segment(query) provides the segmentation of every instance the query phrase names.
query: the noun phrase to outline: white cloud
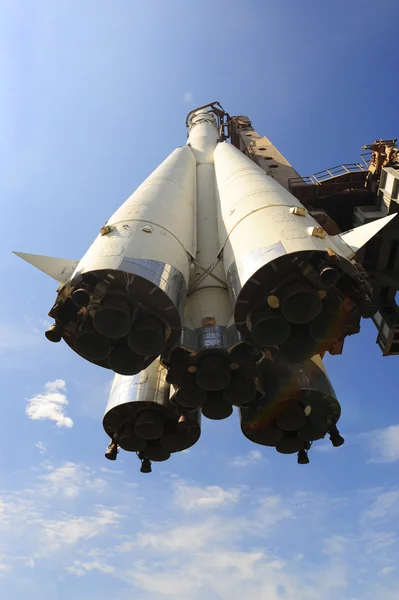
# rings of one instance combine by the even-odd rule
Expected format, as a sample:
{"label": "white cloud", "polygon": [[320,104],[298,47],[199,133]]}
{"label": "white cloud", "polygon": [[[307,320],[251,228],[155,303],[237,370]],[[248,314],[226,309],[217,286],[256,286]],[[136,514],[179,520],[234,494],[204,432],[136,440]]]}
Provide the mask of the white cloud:
{"label": "white cloud", "polygon": [[260,501],[260,508],[258,511],[258,518],[256,526],[260,526],[261,525],[267,529],[277,526],[280,522],[294,518],[294,513],[292,509],[288,504],[281,496],[273,494],[268,495]]}
{"label": "white cloud", "polygon": [[83,491],[88,490],[99,493],[104,492],[108,486],[107,482],[104,478],[99,478],[93,475],[88,467],[70,462],[68,462],[57,468],[52,467],[48,467],[49,473],[40,477],[43,484],[41,491],[47,495],[61,495],[70,499],[75,498]]}
{"label": "white cloud", "polygon": [[235,504],[239,501],[242,491],[241,489],[237,488],[224,489],[219,486],[207,486],[203,487],[197,486],[190,486],[181,482],[175,485],[174,497],[174,501],[177,506],[186,511],[198,509],[213,509],[228,506],[226,505]]}
{"label": "white cloud", "polygon": [[370,508],[363,512],[363,516],[365,520],[375,520],[398,515],[399,511],[399,490],[390,490],[392,491],[383,492],[378,495]]}
{"label": "white cloud", "polygon": [[27,489],[29,490],[23,490],[23,493],[18,493],[12,494],[8,497],[0,498],[0,529],[12,531],[18,529],[22,531],[24,527],[29,527],[30,524],[37,522],[40,516],[40,511],[36,503],[36,498],[34,497],[33,490]]}
{"label": "white cloud", "polygon": [[[63,568],[70,576],[80,577],[100,574],[114,579],[115,596],[122,598],[132,596],[145,600],[179,597],[189,600],[242,600],[242,597],[275,600],[331,600],[339,594],[341,600],[372,600],[378,580],[384,587],[384,598],[396,598],[389,586],[397,574],[390,568],[399,562],[399,543],[393,530],[398,513],[392,522],[361,518],[365,509],[381,511],[381,495],[397,490],[376,490],[352,496],[346,504],[325,494],[295,491],[295,484],[284,493],[264,489],[255,483],[251,488],[211,486],[163,480],[140,485],[140,499],[123,485],[118,486],[116,494],[109,484],[102,493],[104,506],[93,505],[89,482],[98,478],[94,468],[67,462],[53,466],[40,465],[46,471],[29,470],[26,475],[36,477],[25,489],[4,496],[0,504],[1,539],[7,549],[6,567],[12,566],[12,577],[26,576],[35,567],[35,577],[41,583],[42,572],[55,574]],[[393,499],[382,504],[389,517]],[[371,571],[375,577],[371,584],[366,573]],[[378,531],[370,531],[371,526],[378,526]],[[101,477],[108,478],[107,472],[101,472]],[[0,576],[9,576],[4,569]]]}
{"label": "white cloud", "polygon": [[170,573],[166,572],[157,572],[147,569],[138,569],[129,573],[132,582],[141,589],[151,593],[152,597],[160,598],[165,597],[181,598],[188,599],[194,598],[193,594],[195,593],[198,587],[197,581],[189,578],[186,573],[182,576],[175,572]]}
{"label": "white cloud", "polygon": [[[230,551],[226,549],[222,552],[212,552],[202,557],[203,562],[207,564],[207,569],[211,569],[220,572],[233,570],[240,580],[251,579],[254,574],[254,566],[261,561],[264,562],[266,555],[262,552],[257,552],[249,551],[245,552],[241,551]],[[281,567],[274,562],[275,567],[279,568]]]}
{"label": "white cloud", "polygon": [[26,408],[26,413],[31,420],[50,420],[55,421],[58,427],[73,427],[73,420],[65,415],[65,411],[68,404],[66,393],[66,382],[60,379],[46,383],[44,387],[44,391],[27,400],[28,404]]}
{"label": "white cloud", "polygon": [[97,560],[89,562],[83,562],[77,560],[70,566],[66,568],[67,572],[79,576],[83,576],[92,571],[97,571],[101,572],[105,574],[111,574],[115,571],[115,567],[101,562]]}
{"label": "white cloud", "polygon": [[381,556],[386,548],[390,549],[397,544],[398,539],[396,534],[391,531],[388,532],[384,531],[365,531],[361,536],[361,542],[363,549],[363,553],[370,555],[375,559],[376,556]]}
{"label": "white cloud", "polygon": [[95,516],[66,518],[56,521],[49,521],[45,522],[42,530],[42,538],[47,547],[53,550],[65,546],[73,546],[84,540],[88,540],[100,535],[107,530],[109,526],[118,524],[121,518],[120,514],[113,510],[104,508],[98,508]]}
{"label": "white cloud", "polygon": [[5,556],[0,555],[0,580],[4,575],[4,574],[10,571],[11,571],[11,567],[7,564],[4,561]]}
{"label": "white cloud", "polygon": [[184,102],[189,103],[191,103],[193,101],[194,97],[193,93],[189,91],[186,91],[184,94]]}
{"label": "white cloud", "polygon": [[277,597],[260,593],[259,596],[251,592],[261,584],[262,579],[268,579],[273,572],[277,572],[282,569],[283,563],[268,558],[263,552],[252,551],[242,552],[221,548],[214,551],[207,551],[200,553],[189,553],[184,561],[171,566],[164,563],[157,562],[155,566],[141,564],[131,574],[133,581],[142,589],[157,597],[167,597],[172,596],[193,599],[218,598],[226,600],[242,598],[244,594],[250,598],[256,597],[277,599]]}
{"label": "white cloud", "polygon": [[44,443],[40,441],[39,440],[36,444],[35,442],[35,447],[37,448],[40,453],[41,454],[45,454],[48,450],[48,446]]}
{"label": "white cloud", "polygon": [[215,516],[213,516],[208,519],[195,524],[189,524],[185,523],[176,527],[161,529],[160,531],[152,532],[138,533],[136,542],[123,544],[119,549],[121,551],[130,551],[134,546],[151,548],[159,552],[196,552],[201,550],[208,551],[214,546],[220,544],[224,544],[233,537],[245,526],[245,521],[239,518],[231,519],[221,519]]}
{"label": "white cloud", "polygon": [[350,544],[350,540],[346,537],[339,535],[333,535],[330,537],[325,539],[324,542],[323,552],[328,555],[332,556],[341,555],[348,550]]}
{"label": "white cloud", "polygon": [[160,534],[143,533],[139,533],[137,541],[138,546],[150,547],[158,551],[178,551],[197,550],[203,548],[214,539],[216,534],[213,520],[202,524],[190,526],[183,526],[172,529]]}
{"label": "white cloud", "polygon": [[252,549],[244,550],[234,550],[225,545],[213,550],[206,550],[200,553],[188,551],[186,555],[179,560],[173,561],[169,558],[162,562],[156,559],[152,562],[140,562],[129,574],[132,581],[142,590],[158,598],[173,596],[182,597],[188,600],[203,600],[210,598],[225,600],[240,600],[244,597],[249,598],[266,598],[270,600],[331,600],[336,589],[346,587],[346,570],[344,566],[331,563],[319,564],[317,569],[306,571],[306,567],[294,570],[290,562],[277,558],[265,551]]}
{"label": "white cloud", "polygon": [[386,428],[374,431],[365,436],[369,442],[372,453],[372,457],[371,462],[384,463],[391,463],[399,460],[399,425],[393,425]]}
{"label": "white cloud", "polygon": [[392,565],[388,566],[386,566],[380,569],[380,570],[378,573],[379,575],[384,576],[388,575],[396,570],[396,567]]}
{"label": "white cloud", "polygon": [[258,462],[262,459],[262,453],[258,450],[254,450],[243,456],[238,456],[234,457],[232,461],[229,464],[229,466],[236,467],[246,467],[251,464]]}

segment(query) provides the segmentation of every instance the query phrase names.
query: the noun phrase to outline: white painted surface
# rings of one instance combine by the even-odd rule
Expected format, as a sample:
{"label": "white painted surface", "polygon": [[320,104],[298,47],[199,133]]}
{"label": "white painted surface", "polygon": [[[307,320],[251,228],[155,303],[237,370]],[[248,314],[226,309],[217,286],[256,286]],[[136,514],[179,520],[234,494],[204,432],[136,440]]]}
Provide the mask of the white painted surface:
{"label": "white painted surface", "polygon": [[194,244],[196,183],[196,165],[194,156],[189,147],[183,147],[177,149],[153,172],[112,216],[107,223],[111,228],[111,232],[103,236],[99,235],[80,262],[78,268],[87,271],[99,269],[118,269],[124,258],[145,259],[157,261],[172,265],[182,272],[188,285],[189,275],[189,259],[186,251],[195,254]]}
{"label": "white painted surface", "polygon": [[369,223],[353,229],[347,232],[334,237],[334,239],[339,237],[349,248],[351,251],[350,253],[352,256],[392,220],[397,217],[397,213],[381,218]]}
{"label": "white painted surface", "polygon": [[[354,251],[342,242],[349,240],[344,236],[330,236],[318,237],[311,234],[315,227],[318,231],[321,227],[307,211],[304,216],[292,213],[292,207],[303,207],[297,199],[242,153],[230,144],[223,142],[218,145],[214,152],[217,184],[220,198],[219,209],[219,244],[224,248],[223,259],[226,273],[233,263],[258,249],[266,248],[280,242],[287,254],[303,251],[324,251],[331,247],[336,253],[347,258],[353,257]],[[363,244],[386,224],[382,222],[371,236],[367,235]],[[244,275],[239,272],[242,284],[247,280],[249,274]],[[360,232],[349,239],[357,240],[364,235]]]}

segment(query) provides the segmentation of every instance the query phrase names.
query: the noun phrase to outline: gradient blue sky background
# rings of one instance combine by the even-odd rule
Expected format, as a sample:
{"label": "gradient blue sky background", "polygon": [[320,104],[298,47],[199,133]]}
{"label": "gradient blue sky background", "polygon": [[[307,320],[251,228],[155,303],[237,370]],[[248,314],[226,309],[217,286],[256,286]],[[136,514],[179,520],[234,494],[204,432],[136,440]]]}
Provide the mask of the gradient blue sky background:
{"label": "gradient blue sky background", "polygon": [[[334,451],[321,441],[308,467],[297,466],[295,459],[251,444],[239,434],[238,414],[219,424],[203,420],[203,436],[195,448],[155,467],[152,476],[139,475],[135,457],[122,453],[115,464],[102,458],[107,441],[100,424],[111,380],[111,374],[80,359],[63,344],[50,345],[43,336],[57,285],[10,253],[15,250],[79,259],[112,212],[174,148],[185,143],[184,115],[193,107],[218,99],[231,114],[248,114],[260,135],[267,135],[303,175],[359,158],[360,146],[380,137],[398,137],[397,95],[398,89],[397,0],[268,1],[100,0],[40,1],[0,0],[0,187],[2,214],[0,249],[2,288],[0,335],[2,406],[0,425],[0,597],[15,600],[151,599],[172,597],[187,600],[256,598],[263,600],[370,600],[376,597],[392,600],[399,598],[399,481],[399,408],[396,394],[398,358],[381,358],[372,324],[364,323],[361,334],[346,342],[344,357],[327,357],[326,364],[344,409],[340,427],[348,442]],[[26,415],[27,400],[42,394],[58,403],[52,420],[32,420]]]}

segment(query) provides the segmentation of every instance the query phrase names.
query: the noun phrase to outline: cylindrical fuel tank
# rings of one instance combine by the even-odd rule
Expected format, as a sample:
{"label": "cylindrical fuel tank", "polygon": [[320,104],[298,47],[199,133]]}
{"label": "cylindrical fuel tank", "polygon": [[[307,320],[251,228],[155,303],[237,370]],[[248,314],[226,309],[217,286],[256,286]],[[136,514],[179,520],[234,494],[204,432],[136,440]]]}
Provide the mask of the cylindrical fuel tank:
{"label": "cylindrical fuel tank", "polygon": [[143,452],[143,456],[155,461],[167,460],[170,453],[182,451],[194,445],[199,439],[201,432],[201,416],[199,410],[187,411],[183,414],[177,408],[171,397],[172,388],[166,381],[166,370],[160,363],[158,358],[153,363],[140,373],[132,377],[116,375],[111,390],[103,422],[104,429],[110,438],[126,451]]}
{"label": "cylindrical fuel tank", "polygon": [[280,358],[262,361],[260,365],[263,383],[263,394],[258,396],[257,400],[249,406],[240,408],[242,433],[250,440],[261,445],[275,446],[278,451],[284,453],[296,452],[306,447],[306,443],[323,438],[339,420],[341,409],[319,354],[310,359],[294,366]]}
{"label": "cylindrical fuel tank", "polygon": [[[190,255],[195,256],[196,220],[196,159],[190,148],[186,146],[177,149],[161,164],[111,217],[78,265],[69,284],[70,289],[86,286],[90,300],[83,312],[83,321],[86,313],[93,319],[94,327],[98,333],[108,339],[113,346],[121,345],[126,351],[130,350],[151,361],[167,346],[172,346],[180,338],[186,295],[190,273]],[[79,319],[73,319],[65,330],[65,339],[73,348],[81,326]],[[90,359],[92,352],[85,352],[88,360],[120,372],[113,367],[112,348],[108,358]]]}
{"label": "cylindrical fuel tank", "polygon": [[176,408],[169,399],[170,387],[166,380],[166,370],[157,358],[152,364],[136,375],[132,376],[115,375],[103,420],[103,427],[108,436],[123,449],[129,451],[143,451],[150,445],[152,447],[161,446],[160,442],[165,432],[177,425],[179,418]]}
{"label": "cylindrical fuel tank", "polygon": [[[308,328],[310,323],[321,314],[317,327],[316,336],[327,327],[323,323],[324,316],[331,321],[331,315],[323,310],[322,299],[342,298],[347,294],[340,291],[341,279],[351,289],[352,282],[351,277],[355,269],[342,253],[342,249],[321,227],[297,199],[249,158],[229,143],[223,142],[217,145],[214,154],[216,178],[220,201],[218,219],[220,246],[223,250],[223,262],[228,286],[234,310],[234,318],[237,329],[263,348],[282,344],[289,339],[291,325],[303,325]],[[340,301],[332,305],[337,316],[342,309]],[[298,354],[297,361],[303,360],[303,354]]]}

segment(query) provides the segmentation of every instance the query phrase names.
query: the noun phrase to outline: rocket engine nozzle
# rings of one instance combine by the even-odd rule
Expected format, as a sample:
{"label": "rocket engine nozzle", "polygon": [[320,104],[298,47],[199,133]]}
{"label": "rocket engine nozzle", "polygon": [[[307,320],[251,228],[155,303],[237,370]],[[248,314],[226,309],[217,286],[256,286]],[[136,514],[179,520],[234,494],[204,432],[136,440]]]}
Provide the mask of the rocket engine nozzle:
{"label": "rocket engine nozzle", "polygon": [[301,460],[306,460],[303,452],[308,450],[312,442],[324,438],[329,432],[332,443],[337,446],[344,442],[335,426],[340,417],[341,409],[319,355],[300,364],[293,365],[281,359],[265,359],[260,366],[263,383],[263,395],[259,395],[256,401],[249,405],[240,407],[242,432],[249,440],[262,445],[275,447],[278,452],[284,454],[300,453]]}

